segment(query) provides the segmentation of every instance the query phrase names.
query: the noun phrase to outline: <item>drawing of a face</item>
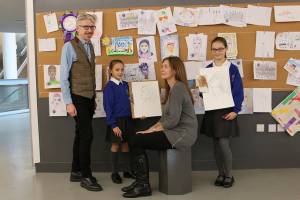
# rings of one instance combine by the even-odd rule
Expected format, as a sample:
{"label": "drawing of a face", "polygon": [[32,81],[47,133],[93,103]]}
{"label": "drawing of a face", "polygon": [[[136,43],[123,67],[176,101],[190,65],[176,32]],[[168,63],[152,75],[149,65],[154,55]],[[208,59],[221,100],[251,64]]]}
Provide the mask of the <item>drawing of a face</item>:
{"label": "drawing of a face", "polygon": [[141,53],[145,53],[144,54],[148,53],[150,49],[149,46],[149,41],[147,40],[142,40],[139,45],[139,46]]}
{"label": "drawing of a face", "polygon": [[139,68],[144,76],[145,79],[148,79],[149,69],[149,67],[147,63],[141,63],[139,66]]}
{"label": "drawing of a face", "polygon": [[173,41],[168,41],[166,45],[167,49],[168,55],[174,55],[175,47],[175,42]]}
{"label": "drawing of a face", "polygon": [[54,65],[50,65],[48,68],[48,73],[50,80],[56,80],[56,67]]}
{"label": "drawing of a face", "polygon": [[180,13],[179,11],[179,15],[181,19],[184,23],[192,23],[194,18],[194,14],[192,13],[193,12],[187,9],[182,10]]}

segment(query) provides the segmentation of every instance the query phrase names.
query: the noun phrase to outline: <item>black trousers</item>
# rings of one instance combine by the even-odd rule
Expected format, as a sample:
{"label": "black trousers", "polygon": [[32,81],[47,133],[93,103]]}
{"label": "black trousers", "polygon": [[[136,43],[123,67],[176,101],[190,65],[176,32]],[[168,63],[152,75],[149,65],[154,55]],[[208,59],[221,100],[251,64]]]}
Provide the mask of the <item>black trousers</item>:
{"label": "black trousers", "polygon": [[129,142],[130,152],[131,156],[135,157],[142,154],[145,154],[145,150],[163,150],[172,149],[172,146],[168,140],[164,132],[161,132],[163,131],[146,134],[135,134],[136,132],[134,131],[129,134]]}
{"label": "black trousers", "polygon": [[73,146],[73,152],[72,171],[81,172],[83,177],[88,177],[92,175],[91,169],[90,164],[91,166],[91,146],[93,138],[92,120],[95,108],[95,99],[93,98],[91,99],[84,97],[72,94],[72,101],[76,108],[77,112],[77,116],[74,117],[75,121],[75,136]]}

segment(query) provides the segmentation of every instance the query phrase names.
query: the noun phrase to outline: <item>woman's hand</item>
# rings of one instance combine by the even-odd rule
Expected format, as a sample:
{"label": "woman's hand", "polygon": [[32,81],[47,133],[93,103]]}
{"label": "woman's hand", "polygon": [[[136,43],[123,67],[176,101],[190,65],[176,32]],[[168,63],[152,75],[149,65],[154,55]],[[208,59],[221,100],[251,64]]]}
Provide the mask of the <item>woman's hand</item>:
{"label": "woman's hand", "polygon": [[148,129],[146,130],[137,132],[137,134],[147,134],[155,132],[163,131],[164,130],[162,124],[159,122],[157,123]]}
{"label": "woman's hand", "polygon": [[113,128],[113,131],[116,136],[122,138],[122,131],[118,128],[120,127],[117,127]]}
{"label": "woman's hand", "polygon": [[227,114],[222,117],[226,120],[232,120],[236,118],[237,117],[237,113],[233,112],[231,112]]}

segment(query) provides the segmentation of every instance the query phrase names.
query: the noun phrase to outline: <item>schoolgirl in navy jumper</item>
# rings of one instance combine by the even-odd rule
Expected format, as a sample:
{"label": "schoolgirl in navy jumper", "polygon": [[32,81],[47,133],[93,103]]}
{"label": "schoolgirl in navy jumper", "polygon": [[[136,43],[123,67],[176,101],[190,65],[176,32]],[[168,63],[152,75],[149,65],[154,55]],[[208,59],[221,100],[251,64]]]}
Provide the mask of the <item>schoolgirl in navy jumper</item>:
{"label": "schoolgirl in navy jumper", "polygon": [[103,101],[104,107],[106,114],[107,129],[106,136],[106,141],[111,143],[112,161],[112,172],[111,177],[113,182],[118,184],[122,183],[122,179],[119,173],[118,165],[119,149],[122,152],[126,161],[127,168],[122,175],[126,178],[132,178],[129,168],[130,163],[129,159],[129,148],[127,143],[129,126],[131,119],[131,115],[130,102],[128,90],[128,83],[122,80],[124,72],[124,63],[120,60],[112,60],[109,65],[110,79],[106,85],[104,89]]}
{"label": "schoolgirl in navy jumper", "polygon": [[221,37],[217,37],[211,42],[211,47],[213,58],[213,63],[209,64],[206,68],[213,67],[229,67],[229,72],[231,87],[231,91],[234,102],[234,107],[229,108],[206,111],[204,115],[202,123],[200,132],[204,134],[213,139],[214,147],[214,153],[219,174],[215,181],[215,186],[222,186],[226,188],[231,187],[235,181],[232,175],[232,152],[229,143],[229,137],[235,137],[239,135],[239,129],[237,121],[237,117],[238,113],[241,109],[241,107],[244,97],[242,80],[239,72],[237,66],[229,62],[226,58],[226,52],[228,48],[227,43],[225,39]]}

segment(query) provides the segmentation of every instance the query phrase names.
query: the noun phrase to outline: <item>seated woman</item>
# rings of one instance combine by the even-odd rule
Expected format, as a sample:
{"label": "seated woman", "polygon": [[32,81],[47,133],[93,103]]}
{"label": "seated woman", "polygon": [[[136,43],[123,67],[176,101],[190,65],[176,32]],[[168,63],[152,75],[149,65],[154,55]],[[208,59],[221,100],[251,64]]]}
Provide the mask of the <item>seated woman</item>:
{"label": "seated woman", "polygon": [[193,103],[193,98],[191,92],[188,87],[187,79],[184,65],[180,58],[176,57],[168,57],[163,60],[161,71],[161,77],[165,80],[166,90],[166,99],[164,103],[165,104],[161,119],[147,130],[138,132],[132,131],[133,134],[129,135],[129,143],[134,169],[136,172],[136,181],[131,184],[130,186],[122,188],[123,194],[124,197],[133,198],[143,196],[149,196],[152,194],[149,182],[149,169],[147,156],[145,151],[146,149],[155,150],[164,150],[176,148],[183,148],[192,146],[196,142],[197,136],[198,122],[195,113]]}

